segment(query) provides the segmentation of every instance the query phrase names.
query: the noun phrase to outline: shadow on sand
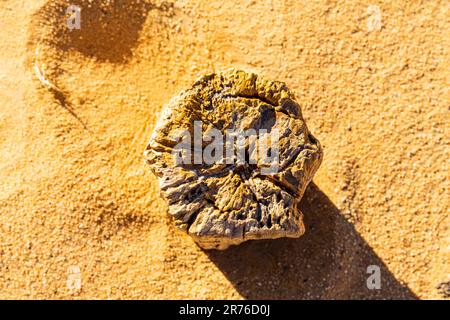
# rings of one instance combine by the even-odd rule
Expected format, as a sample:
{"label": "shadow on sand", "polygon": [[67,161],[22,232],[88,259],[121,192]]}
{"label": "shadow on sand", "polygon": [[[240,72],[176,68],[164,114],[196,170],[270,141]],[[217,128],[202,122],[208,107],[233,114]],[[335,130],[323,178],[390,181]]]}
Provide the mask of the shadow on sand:
{"label": "shadow on sand", "polygon": [[[87,57],[94,57],[100,62],[123,63],[132,57],[134,49],[138,43],[139,37],[150,10],[157,10],[161,14],[166,14],[174,7],[172,2],[163,2],[157,6],[149,0],[126,0],[104,1],[78,0],[60,0],[58,1],[48,1],[38,13],[43,21],[53,23],[57,49],[64,51],[75,50]],[[76,17],[65,11],[71,6],[76,6],[80,9],[79,22],[80,29],[74,28],[70,30],[67,26],[67,21]]]}
{"label": "shadow on sand", "polygon": [[[417,299],[414,293],[407,287],[398,281],[372,249],[321,190],[312,182],[301,201],[301,209],[305,217],[306,234],[298,239],[283,239],[268,241],[251,241],[224,251],[206,251],[209,257],[225,275],[243,297],[250,299]],[[368,265],[378,265],[381,270],[381,290],[368,290],[366,283],[368,276],[367,269]]]}

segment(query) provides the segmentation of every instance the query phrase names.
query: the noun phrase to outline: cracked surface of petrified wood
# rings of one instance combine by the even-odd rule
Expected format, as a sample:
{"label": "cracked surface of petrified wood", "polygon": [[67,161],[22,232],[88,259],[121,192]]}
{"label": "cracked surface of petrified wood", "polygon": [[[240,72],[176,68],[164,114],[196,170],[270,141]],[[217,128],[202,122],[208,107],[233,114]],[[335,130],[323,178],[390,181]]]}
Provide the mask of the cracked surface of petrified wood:
{"label": "cracked surface of petrified wood", "polygon": [[[191,88],[182,92],[166,105],[155,128],[145,152],[146,161],[158,178],[162,195],[168,202],[169,212],[177,226],[187,232],[204,249],[225,249],[229,246],[253,239],[273,239],[283,237],[299,237],[304,233],[303,216],[298,206],[305,189],[320,165],[323,155],[322,149],[318,141],[310,134],[302,117],[300,106],[284,83],[265,80],[255,74],[237,70],[230,70],[204,76],[197,80]],[[229,129],[239,130],[258,129],[266,129],[270,134],[276,130],[279,134],[278,145],[278,166],[277,171],[263,174],[262,169],[267,164],[228,164],[223,162],[210,164],[186,164],[177,162],[172,152],[182,138],[180,132],[194,133],[194,121],[200,121],[203,133],[213,128],[223,133]],[[246,149],[251,144],[246,141]],[[203,141],[202,148],[208,143]]]}

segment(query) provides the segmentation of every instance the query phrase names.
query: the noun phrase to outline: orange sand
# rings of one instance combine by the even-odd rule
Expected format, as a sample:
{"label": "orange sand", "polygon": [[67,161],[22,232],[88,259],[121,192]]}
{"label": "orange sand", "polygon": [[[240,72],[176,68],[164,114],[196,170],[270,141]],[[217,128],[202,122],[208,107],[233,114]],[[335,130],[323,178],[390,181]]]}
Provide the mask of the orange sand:
{"label": "orange sand", "polygon": [[[123,298],[151,299],[202,298],[444,298],[436,286],[450,280],[449,193],[450,170],[449,53],[450,15],[448,1],[240,1],[120,1],[108,1],[73,0],[69,1],[30,1],[8,0],[0,2],[0,182],[0,298]],[[296,92],[309,127],[325,148],[325,159],[301,205],[306,218],[306,234],[302,238],[247,243],[224,252],[201,251],[188,236],[174,229],[166,215],[166,206],[159,196],[157,182],[143,162],[142,153],[163,104],[203,73],[234,66],[285,82]],[[68,31],[64,12],[69,3],[82,6],[82,30]],[[378,292],[366,289],[366,267],[379,264],[382,271],[382,288]],[[36,67],[60,91],[47,89],[35,74]],[[80,270],[81,287],[68,286],[73,268]],[[381,11],[381,25],[373,26],[373,4]]]}

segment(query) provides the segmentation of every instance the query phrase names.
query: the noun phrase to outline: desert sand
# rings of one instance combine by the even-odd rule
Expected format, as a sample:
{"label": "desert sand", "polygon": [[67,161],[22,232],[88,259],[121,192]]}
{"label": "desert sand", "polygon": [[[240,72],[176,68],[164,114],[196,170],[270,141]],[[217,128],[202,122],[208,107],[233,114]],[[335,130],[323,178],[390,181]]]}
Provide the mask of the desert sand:
{"label": "desert sand", "polygon": [[[0,299],[246,299],[369,299],[373,298],[440,299],[449,298],[450,264],[449,208],[450,154],[449,40],[450,18],[448,1],[187,1],[4,0],[0,2],[0,248]],[[157,181],[144,162],[142,154],[162,108],[170,98],[193,83],[201,74],[233,67],[285,82],[295,93],[308,127],[324,148],[324,160],[301,203],[307,232],[300,238],[248,242],[225,251],[202,251],[187,235],[175,229],[167,215],[167,207],[160,196]],[[381,267],[381,290],[369,290],[366,285],[367,267],[372,264]],[[81,6],[81,29],[68,30],[66,8],[72,4]]]}

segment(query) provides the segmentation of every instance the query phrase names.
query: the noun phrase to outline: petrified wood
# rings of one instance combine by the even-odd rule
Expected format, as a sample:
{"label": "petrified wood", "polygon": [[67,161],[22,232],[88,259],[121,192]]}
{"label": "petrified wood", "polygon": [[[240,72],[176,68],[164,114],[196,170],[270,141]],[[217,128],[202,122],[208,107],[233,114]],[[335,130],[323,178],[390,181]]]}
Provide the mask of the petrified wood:
{"label": "petrified wood", "polygon": [[[146,161],[158,178],[162,195],[167,201],[170,215],[177,226],[188,233],[204,249],[222,249],[253,239],[273,239],[283,237],[299,237],[304,233],[303,216],[298,206],[306,187],[321,164],[323,152],[319,142],[310,133],[302,116],[301,109],[290,91],[283,82],[265,80],[255,74],[233,69],[227,71],[205,75],[195,82],[192,87],[182,92],[166,105],[155,128],[145,152]],[[221,161],[202,163],[202,153],[211,141],[204,135],[213,129],[225,135],[228,131],[241,132],[251,129],[264,134],[243,140],[242,145],[244,157],[227,154],[219,148]],[[265,151],[277,154],[269,163],[258,158],[256,144],[275,140],[276,133],[276,153],[272,145]],[[200,143],[183,144],[179,142],[187,137],[196,139],[196,124],[203,134]],[[274,158],[277,163],[273,171]],[[199,153],[201,158],[194,159]]]}

